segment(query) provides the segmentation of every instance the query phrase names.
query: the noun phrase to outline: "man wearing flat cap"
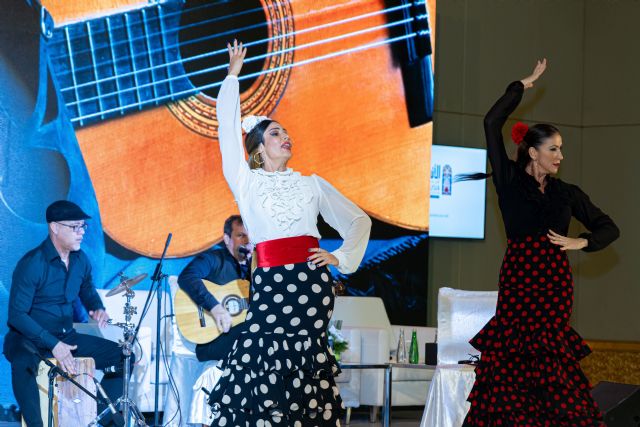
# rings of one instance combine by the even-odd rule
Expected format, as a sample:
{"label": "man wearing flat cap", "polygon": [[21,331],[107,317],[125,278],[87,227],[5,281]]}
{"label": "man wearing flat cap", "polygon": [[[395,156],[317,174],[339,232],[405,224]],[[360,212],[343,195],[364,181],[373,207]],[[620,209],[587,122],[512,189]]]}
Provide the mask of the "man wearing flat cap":
{"label": "man wearing flat cap", "polygon": [[[123,355],[117,343],[101,338],[77,333],[73,327],[73,302],[78,296],[92,318],[103,328],[109,318],[93,283],[89,259],[80,248],[87,226],[86,222],[90,217],[77,205],[64,199],[53,203],[46,209],[46,220],[48,224],[48,237],[38,246],[23,256],[18,263],[13,274],[9,300],[8,319],[9,332],[5,337],[3,352],[11,364],[11,370],[13,391],[28,427],[43,427],[40,411],[39,394],[36,382],[36,374],[39,360],[34,350],[46,357],[55,357],[63,369],[72,375],[78,373],[74,357],[93,357],[97,369],[122,365]],[[121,374],[106,374],[101,384],[114,402],[121,394],[123,382]]]}

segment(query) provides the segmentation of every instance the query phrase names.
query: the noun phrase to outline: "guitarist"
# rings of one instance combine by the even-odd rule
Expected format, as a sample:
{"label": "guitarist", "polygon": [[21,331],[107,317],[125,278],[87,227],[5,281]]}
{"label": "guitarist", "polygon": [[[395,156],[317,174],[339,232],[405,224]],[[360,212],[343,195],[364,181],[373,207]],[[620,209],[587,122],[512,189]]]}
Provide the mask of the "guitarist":
{"label": "guitarist", "polygon": [[229,333],[231,325],[231,316],[226,309],[206,288],[202,282],[203,279],[219,284],[224,284],[237,279],[250,280],[250,257],[251,252],[248,234],[239,215],[232,215],[224,222],[224,245],[218,245],[211,249],[198,255],[187,265],[178,277],[178,285],[195,303],[211,313],[219,330],[226,333],[209,343],[196,345],[195,353],[199,361],[218,360],[226,356],[240,329],[236,327]]}

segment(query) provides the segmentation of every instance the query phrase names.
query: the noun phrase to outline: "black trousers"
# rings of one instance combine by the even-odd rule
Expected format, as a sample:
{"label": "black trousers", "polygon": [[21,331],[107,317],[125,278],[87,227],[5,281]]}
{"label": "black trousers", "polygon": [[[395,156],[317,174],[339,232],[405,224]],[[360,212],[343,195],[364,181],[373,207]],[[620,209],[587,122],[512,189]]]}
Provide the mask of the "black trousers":
{"label": "black trousers", "polygon": [[[39,392],[36,381],[37,369],[40,361],[38,357],[30,353],[24,346],[25,337],[15,331],[11,331],[5,336],[3,353],[11,364],[12,385],[15,398],[22,412],[23,417],[28,427],[44,427],[40,412]],[[121,349],[117,343],[98,337],[78,333],[74,330],[58,338],[63,342],[70,345],[77,345],[77,349],[72,352],[74,357],[90,357],[94,359],[96,368],[100,369],[115,365],[122,365],[123,357]],[[101,382],[103,387],[111,400],[114,401],[122,395],[123,387],[122,373],[105,374]],[[52,357],[51,350],[39,348],[41,355],[45,357]],[[104,409],[105,405],[98,405],[98,414]]]}

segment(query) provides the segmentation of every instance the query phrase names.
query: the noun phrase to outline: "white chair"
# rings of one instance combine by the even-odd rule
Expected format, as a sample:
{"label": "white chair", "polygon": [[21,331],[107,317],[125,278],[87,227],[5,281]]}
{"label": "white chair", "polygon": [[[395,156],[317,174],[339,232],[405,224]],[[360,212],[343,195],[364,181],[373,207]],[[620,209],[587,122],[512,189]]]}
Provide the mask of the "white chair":
{"label": "white chair", "polygon": [[[360,370],[345,369],[335,378],[336,384],[338,387],[344,404],[347,409],[346,425],[348,425],[350,420],[351,410],[360,406],[360,392],[361,374]],[[359,329],[353,328],[348,328],[342,327],[341,332],[349,344],[348,349],[341,354],[341,363],[360,362],[361,358],[361,334]]]}
{"label": "white chair", "polygon": [[448,288],[440,288],[438,298],[438,363],[428,395],[422,420],[421,427],[460,427],[470,406],[466,400],[475,380],[474,366],[458,364],[458,361],[469,359],[469,355],[480,355],[468,342],[475,336],[495,314],[498,291],[467,291]]}

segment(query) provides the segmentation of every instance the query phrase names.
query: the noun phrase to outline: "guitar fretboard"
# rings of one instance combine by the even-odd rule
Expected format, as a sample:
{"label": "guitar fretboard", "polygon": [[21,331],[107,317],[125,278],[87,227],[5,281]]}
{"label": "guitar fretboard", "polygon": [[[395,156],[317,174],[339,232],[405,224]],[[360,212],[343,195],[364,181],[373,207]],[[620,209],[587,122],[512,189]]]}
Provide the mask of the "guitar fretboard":
{"label": "guitar fretboard", "polygon": [[48,50],[55,76],[59,84],[64,101],[75,126],[84,126],[90,123],[172,101],[187,96],[196,91],[186,76],[180,58],[178,43],[178,30],[181,5],[170,2],[86,21],[71,24],[57,28],[48,43]]}

